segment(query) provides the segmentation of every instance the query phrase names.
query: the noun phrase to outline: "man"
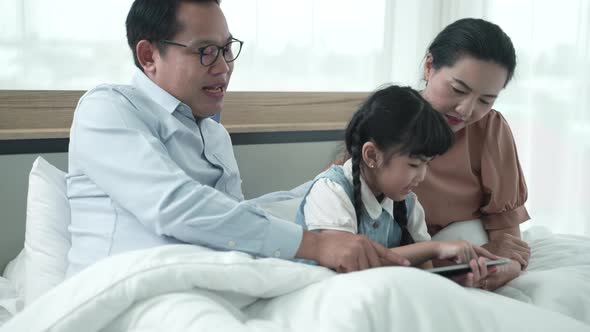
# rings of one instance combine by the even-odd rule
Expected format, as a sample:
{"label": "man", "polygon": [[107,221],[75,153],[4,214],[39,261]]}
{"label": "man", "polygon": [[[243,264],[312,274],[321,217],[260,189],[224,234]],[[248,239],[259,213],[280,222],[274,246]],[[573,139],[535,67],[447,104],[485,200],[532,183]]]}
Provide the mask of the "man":
{"label": "man", "polygon": [[304,231],[300,226],[270,216],[254,203],[243,200],[240,176],[228,133],[222,126],[209,117],[221,111],[234,62],[241,50],[242,43],[231,35],[217,0],[190,1],[136,0],[131,7],[126,23],[128,41],[138,68],[131,85],[101,85],[91,90],[81,98],[75,113],[70,137],[68,185],[68,194],[71,206],[72,247],[68,255],[70,275],[103,258],[116,253],[174,243],[190,243],[222,250],[237,250],[256,255],[289,259],[296,257],[315,260],[321,265],[343,271],[352,271],[388,264],[409,264],[406,260],[364,237],[350,234],[321,234]]}

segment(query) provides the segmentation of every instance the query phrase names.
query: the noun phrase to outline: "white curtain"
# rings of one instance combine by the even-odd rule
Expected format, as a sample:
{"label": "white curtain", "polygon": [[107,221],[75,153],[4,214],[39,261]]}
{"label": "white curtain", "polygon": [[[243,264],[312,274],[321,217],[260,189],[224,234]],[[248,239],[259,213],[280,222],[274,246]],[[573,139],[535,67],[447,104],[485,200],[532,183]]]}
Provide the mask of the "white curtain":
{"label": "white curtain", "polygon": [[590,187],[590,101],[588,94],[590,86],[590,50],[589,46],[590,30],[590,2],[583,0],[540,1],[526,0],[513,1],[505,0],[488,1],[451,1],[447,11],[449,22],[457,18],[467,16],[479,16],[497,23],[510,35],[517,50],[518,62],[516,76],[496,104],[496,108],[506,116],[511,125],[518,147],[529,190],[529,199],[526,205],[533,219],[524,226],[543,225],[557,232],[590,235],[590,201],[584,190]]}
{"label": "white curtain", "polygon": [[[420,87],[422,59],[427,45],[444,26],[461,17],[482,17],[497,23],[511,36],[517,50],[518,64],[514,80],[502,94],[495,106],[511,123],[529,188],[528,208],[533,220],[525,225],[544,225],[556,232],[590,235],[590,211],[584,189],[590,187],[590,145],[589,74],[590,3],[585,0],[344,0],[223,0],[222,5],[234,36],[245,41],[243,53],[237,61],[230,89],[245,91],[371,91],[380,85],[391,81]],[[0,0],[0,62],[5,64],[0,74],[0,89],[86,89],[103,82],[126,83],[134,69],[126,43],[124,21],[132,0]]]}

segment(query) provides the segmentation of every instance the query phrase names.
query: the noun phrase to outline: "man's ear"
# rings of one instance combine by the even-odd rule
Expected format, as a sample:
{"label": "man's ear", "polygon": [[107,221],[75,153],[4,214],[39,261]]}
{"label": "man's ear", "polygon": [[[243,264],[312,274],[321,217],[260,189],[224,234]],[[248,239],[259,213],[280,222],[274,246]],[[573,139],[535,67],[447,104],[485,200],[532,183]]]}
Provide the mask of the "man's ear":
{"label": "man's ear", "polygon": [[151,42],[147,40],[140,40],[136,46],[136,51],[137,59],[146,74],[150,73],[154,74],[156,70],[155,61],[156,63],[156,58],[160,55],[158,50],[156,46]]}
{"label": "man's ear", "polygon": [[374,168],[379,166],[381,157],[380,155],[381,153],[377,147],[374,142],[369,141],[364,143],[362,147],[361,154],[363,162],[370,168]]}

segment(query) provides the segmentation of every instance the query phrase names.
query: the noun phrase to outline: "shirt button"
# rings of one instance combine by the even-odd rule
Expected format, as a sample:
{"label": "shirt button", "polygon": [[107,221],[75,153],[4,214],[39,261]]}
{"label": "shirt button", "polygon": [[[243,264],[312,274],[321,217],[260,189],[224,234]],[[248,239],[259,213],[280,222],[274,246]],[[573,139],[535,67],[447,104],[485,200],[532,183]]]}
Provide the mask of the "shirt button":
{"label": "shirt button", "polygon": [[274,257],[278,258],[282,255],[281,254],[280,250],[276,250],[274,253]]}
{"label": "shirt button", "polygon": [[228,244],[229,247],[235,247],[236,243],[233,241],[229,241]]}
{"label": "shirt button", "polygon": [[373,228],[375,229],[379,227],[379,222],[374,222],[372,225]]}

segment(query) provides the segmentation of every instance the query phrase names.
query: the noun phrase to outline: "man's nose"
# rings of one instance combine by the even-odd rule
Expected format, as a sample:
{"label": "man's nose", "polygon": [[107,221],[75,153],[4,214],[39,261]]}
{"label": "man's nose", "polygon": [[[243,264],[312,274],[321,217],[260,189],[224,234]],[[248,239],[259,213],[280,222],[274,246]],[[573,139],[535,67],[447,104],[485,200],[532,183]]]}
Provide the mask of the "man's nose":
{"label": "man's nose", "polygon": [[230,63],[228,63],[223,55],[224,54],[220,52],[220,53],[215,61],[210,67],[210,71],[214,74],[221,74],[226,73],[230,71]]}

